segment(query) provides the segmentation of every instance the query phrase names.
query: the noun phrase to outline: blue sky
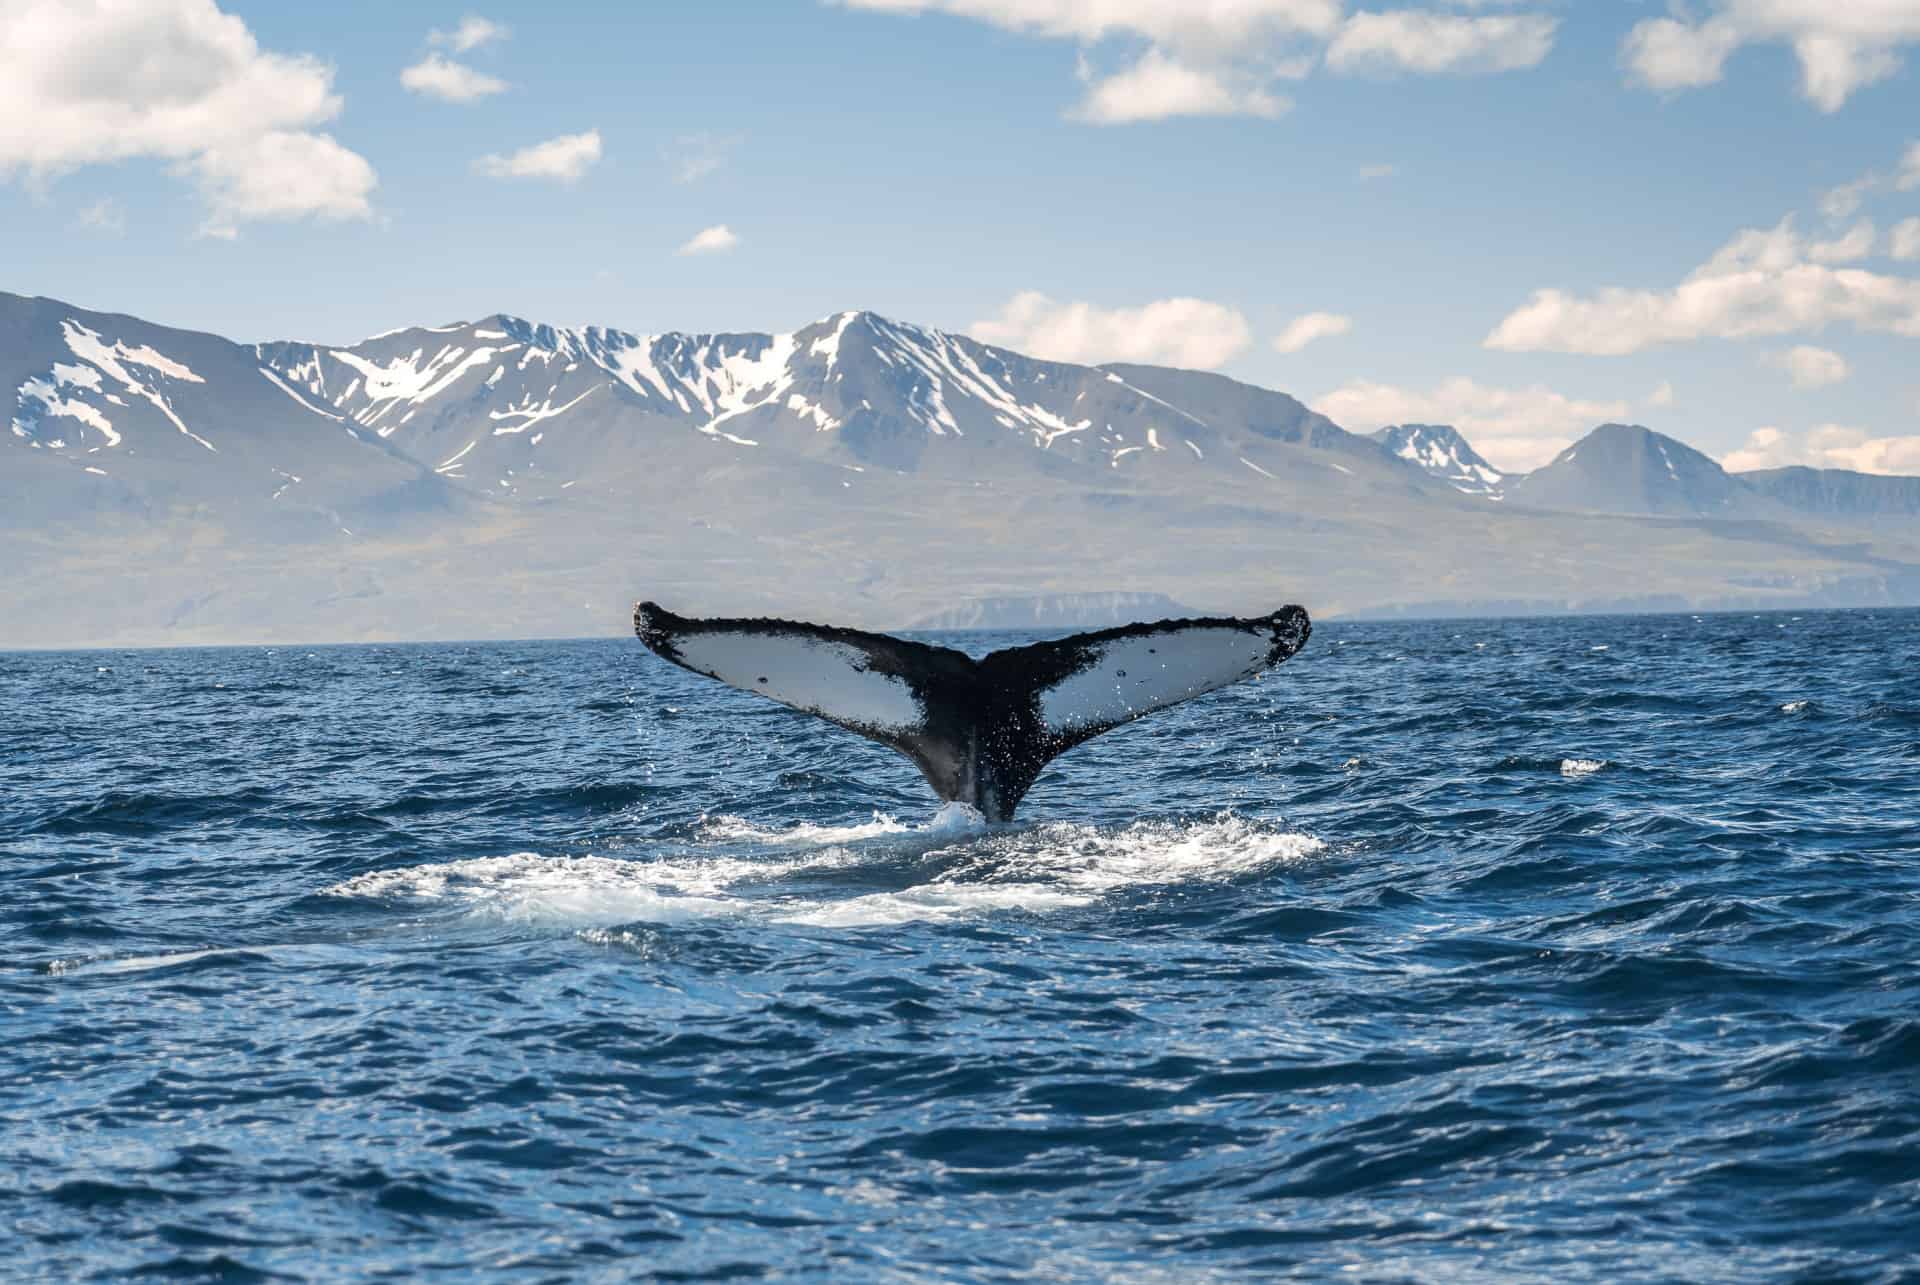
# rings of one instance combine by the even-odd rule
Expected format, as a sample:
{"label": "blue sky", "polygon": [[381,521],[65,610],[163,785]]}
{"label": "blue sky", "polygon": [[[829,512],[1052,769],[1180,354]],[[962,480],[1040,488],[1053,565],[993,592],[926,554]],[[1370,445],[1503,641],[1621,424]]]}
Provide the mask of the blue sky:
{"label": "blue sky", "polygon": [[1381,10],[1335,0],[847,0],[645,6],[552,0],[538,9],[353,3],[307,6],[203,0],[10,0],[0,8],[0,287],[246,339],[349,340],[400,325],[499,312],[642,331],[787,329],[856,306],[1068,359],[1177,360],[1291,392],[1357,429],[1417,418],[1458,423],[1502,466],[1530,467],[1603,418],[1642,421],[1744,466],[1795,461],[1920,473],[1920,81],[1908,65],[1920,40],[1920,0],[1698,0],[1684,13],[1653,4],[1478,0]]}

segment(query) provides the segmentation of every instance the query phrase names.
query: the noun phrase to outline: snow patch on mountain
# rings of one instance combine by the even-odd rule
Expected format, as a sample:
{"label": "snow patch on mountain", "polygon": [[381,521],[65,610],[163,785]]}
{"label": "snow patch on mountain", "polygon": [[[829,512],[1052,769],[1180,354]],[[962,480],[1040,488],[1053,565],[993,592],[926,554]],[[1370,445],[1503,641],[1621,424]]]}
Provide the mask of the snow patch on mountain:
{"label": "snow patch on mountain", "polygon": [[1376,432],[1372,437],[1394,453],[1466,494],[1498,499],[1510,476],[1490,466],[1457,430],[1451,426],[1410,424],[1389,427]]}

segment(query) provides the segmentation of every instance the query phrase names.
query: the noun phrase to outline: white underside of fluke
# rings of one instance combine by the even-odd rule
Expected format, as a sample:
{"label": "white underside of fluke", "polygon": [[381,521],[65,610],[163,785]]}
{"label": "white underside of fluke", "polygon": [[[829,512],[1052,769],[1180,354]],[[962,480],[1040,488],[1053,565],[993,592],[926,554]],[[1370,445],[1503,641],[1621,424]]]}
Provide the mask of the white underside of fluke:
{"label": "white underside of fluke", "polygon": [[684,664],[723,682],[831,720],[886,732],[898,732],[922,725],[927,713],[905,679],[868,670],[868,656],[852,645],[778,632],[701,632],[696,630],[674,636],[674,644]]}
{"label": "white underside of fluke", "polygon": [[1094,663],[1040,692],[1039,711],[1046,726],[1057,733],[1112,726],[1249,677],[1264,667],[1273,641],[1263,633],[1227,627],[1205,626],[1114,640],[1098,647]]}

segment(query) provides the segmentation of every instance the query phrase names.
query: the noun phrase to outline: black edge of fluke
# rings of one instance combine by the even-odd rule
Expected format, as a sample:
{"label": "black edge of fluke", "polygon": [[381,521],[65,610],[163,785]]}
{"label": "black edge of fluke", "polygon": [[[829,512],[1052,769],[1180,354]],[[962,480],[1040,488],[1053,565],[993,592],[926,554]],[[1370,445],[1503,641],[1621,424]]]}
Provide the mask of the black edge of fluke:
{"label": "black edge of fluke", "polygon": [[[688,618],[644,600],[634,610],[635,634],[649,649],[670,663],[825,719],[899,751],[918,766],[941,799],[973,805],[990,821],[1007,821],[1048,761],[1102,732],[1255,675],[1296,655],[1311,637],[1311,619],[1303,607],[1289,604],[1261,617],[1188,618],[1126,625],[998,651],[977,659],[956,650],[858,630],[768,618]],[[1185,646],[1163,650],[1152,642],[1184,636]],[[1247,635],[1266,638],[1264,653],[1249,647]]]}

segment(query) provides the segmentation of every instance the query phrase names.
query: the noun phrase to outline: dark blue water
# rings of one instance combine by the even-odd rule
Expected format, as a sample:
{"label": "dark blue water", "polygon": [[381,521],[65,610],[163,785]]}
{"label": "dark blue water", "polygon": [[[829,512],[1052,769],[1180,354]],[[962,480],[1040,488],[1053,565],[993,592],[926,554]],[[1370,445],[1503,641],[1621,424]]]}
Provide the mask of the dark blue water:
{"label": "dark blue water", "polygon": [[461,1278],[1236,1279],[1257,1272],[1374,1277],[1895,1278],[1920,1259],[1920,613],[1321,625],[1305,653],[1265,678],[1107,735],[1054,764],[1008,830],[931,827],[934,802],[905,760],[827,726],[669,668],[629,642],[0,654],[0,1276]]}

